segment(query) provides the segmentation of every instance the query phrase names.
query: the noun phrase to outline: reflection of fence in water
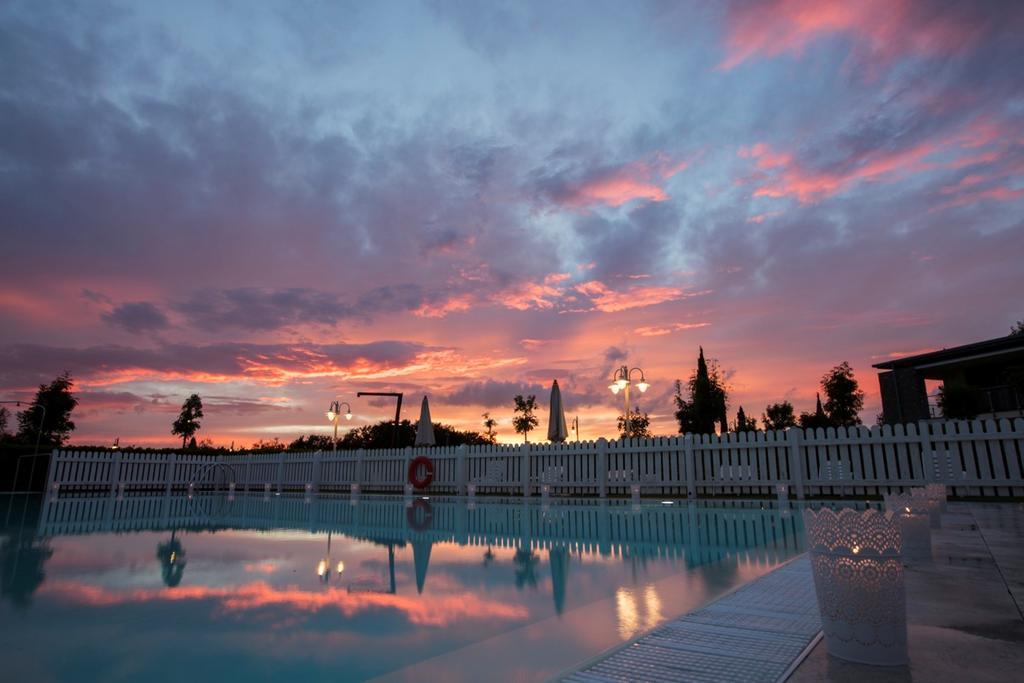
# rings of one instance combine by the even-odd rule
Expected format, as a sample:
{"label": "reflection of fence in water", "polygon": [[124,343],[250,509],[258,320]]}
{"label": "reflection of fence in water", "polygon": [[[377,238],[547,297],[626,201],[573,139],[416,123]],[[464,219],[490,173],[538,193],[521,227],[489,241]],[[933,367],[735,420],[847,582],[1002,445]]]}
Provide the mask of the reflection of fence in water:
{"label": "reflection of fence in water", "polygon": [[[647,505],[637,508],[627,503],[571,499],[550,505],[482,501],[474,506],[453,500],[432,499],[429,529],[410,529],[403,499],[364,497],[356,503],[344,498],[239,495],[231,499],[224,495],[196,494],[191,502],[187,496],[136,496],[92,498],[51,497],[44,506],[40,536],[71,534],[189,528],[301,529],[316,533],[331,531],[380,543],[447,542],[492,547],[545,549],[562,548],[577,552],[638,557],[685,557],[689,563],[705,563],[739,551],[758,549],[768,559],[786,556],[802,548],[801,515],[791,513],[789,507],[729,500],[706,504]],[[207,497],[217,505],[200,502]]]}

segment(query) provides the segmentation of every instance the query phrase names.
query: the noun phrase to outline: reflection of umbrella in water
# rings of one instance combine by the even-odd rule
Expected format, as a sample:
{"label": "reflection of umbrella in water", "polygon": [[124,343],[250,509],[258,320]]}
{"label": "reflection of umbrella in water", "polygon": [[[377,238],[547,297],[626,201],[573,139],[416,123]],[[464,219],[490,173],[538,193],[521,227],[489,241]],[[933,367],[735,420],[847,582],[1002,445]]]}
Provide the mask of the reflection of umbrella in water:
{"label": "reflection of umbrella in water", "polygon": [[549,550],[549,561],[551,573],[553,596],[556,613],[560,615],[563,613],[564,607],[568,568],[568,549],[564,547],[556,547]]}
{"label": "reflection of umbrella in water", "polygon": [[182,579],[184,569],[186,565],[185,552],[180,542],[175,538],[176,530],[172,530],[171,540],[165,544],[158,544],[156,556],[161,564],[162,579],[165,585],[170,588],[178,586]]}
{"label": "reflection of umbrella in water", "polygon": [[515,554],[513,560],[516,566],[515,579],[517,589],[521,589],[525,586],[536,587],[537,581],[534,570],[539,561],[539,557],[535,555],[531,549],[523,548],[519,548]]}
{"label": "reflection of umbrella in water", "polygon": [[564,442],[568,435],[563,405],[560,390],[556,379],[551,387],[550,401],[548,436],[549,441],[559,443]]}
{"label": "reflection of umbrella in water", "polygon": [[416,430],[416,435],[414,445],[419,446],[431,446],[435,445],[435,436],[430,414],[427,396],[424,395],[421,405],[421,415]]}
{"label": "reflection of umbrella in water", "polygon": [[415,540],[411,542],[413,551],[417,590],[418,594],[422,594],[430,558],[432,546],[432,542],[428,540]]}

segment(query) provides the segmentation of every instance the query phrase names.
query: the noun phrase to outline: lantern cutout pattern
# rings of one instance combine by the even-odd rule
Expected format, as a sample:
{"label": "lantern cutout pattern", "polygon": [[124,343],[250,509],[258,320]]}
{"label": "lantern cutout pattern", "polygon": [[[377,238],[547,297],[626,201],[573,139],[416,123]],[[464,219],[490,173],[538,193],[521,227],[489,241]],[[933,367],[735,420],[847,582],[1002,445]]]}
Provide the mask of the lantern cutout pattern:
{"label": "lantern cutout pattern", "polygon": [[843,660],[876,665],[902,665],[907,663],[907,636],[904,570],[901,558],[902,542],[900,521],[895,515],[871,509],[861,512],[846,508],[837,513],[827,508],[819,511],[805,510],[804,517],[816,591],[828,653]]}

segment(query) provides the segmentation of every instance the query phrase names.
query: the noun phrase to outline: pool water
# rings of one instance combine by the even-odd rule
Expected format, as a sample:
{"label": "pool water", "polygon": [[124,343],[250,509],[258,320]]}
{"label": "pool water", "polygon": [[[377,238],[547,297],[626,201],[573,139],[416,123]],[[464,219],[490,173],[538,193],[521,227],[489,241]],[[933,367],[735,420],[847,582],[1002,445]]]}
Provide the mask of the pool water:
{"label": "pool water", "polygon": [[0,539],[0,654],[5,680],[45,681],[212,680],[545,680],[759,576],[801,551],[800,514],[773,502],[644,502],[553,499],[549,501],[429,499],[221,495],[66,498],[36,502],[1,498],[8,519]]}

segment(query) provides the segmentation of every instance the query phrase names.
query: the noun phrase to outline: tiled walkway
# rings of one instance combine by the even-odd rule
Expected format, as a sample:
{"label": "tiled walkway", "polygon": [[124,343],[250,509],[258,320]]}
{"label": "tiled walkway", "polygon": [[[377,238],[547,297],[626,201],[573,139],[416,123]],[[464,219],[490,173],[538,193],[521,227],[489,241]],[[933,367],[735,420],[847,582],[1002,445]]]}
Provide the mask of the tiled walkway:
{"label": "tiled walkway", "polygon": [[617,681],[700,681],[704,682],[777,681],[821,631],[809,559],[803,556],[701,609],[666,624],[626,646],[588,665],[563,679],[574,683],[587,683]]}

